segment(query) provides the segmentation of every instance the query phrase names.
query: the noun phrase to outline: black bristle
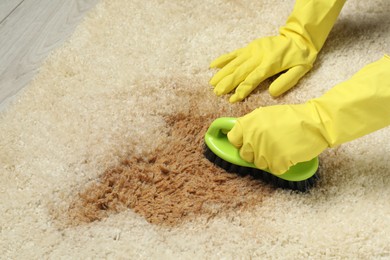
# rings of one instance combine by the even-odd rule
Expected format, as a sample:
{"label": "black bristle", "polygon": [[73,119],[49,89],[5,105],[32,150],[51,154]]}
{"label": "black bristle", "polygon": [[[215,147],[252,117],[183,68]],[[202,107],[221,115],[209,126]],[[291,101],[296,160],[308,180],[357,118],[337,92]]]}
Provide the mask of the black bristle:
{"label": "black bristle", "polygon": [[271,184],[276,187],[285,189],[289,189],[303,192],[307,191],[314,186],[316,182],[319,178],[318,170],[314,175],[309,178],[305,180],[299,181],[288,181],[280,178],[263,170],[246,167],[239,166],[228,162],[219,157],[212,152],[206,145],[205,147],[204,156],[210,161],[216,165],[231,173],[235,173],[241,176],[249,175],[256,179],[260,179],[266,182]]}
{"label": "black bristle", "polygon": [[235,173],[239,172],[240,168],[240,166],[233,164],[231,164],[229,169],[228,172]]}

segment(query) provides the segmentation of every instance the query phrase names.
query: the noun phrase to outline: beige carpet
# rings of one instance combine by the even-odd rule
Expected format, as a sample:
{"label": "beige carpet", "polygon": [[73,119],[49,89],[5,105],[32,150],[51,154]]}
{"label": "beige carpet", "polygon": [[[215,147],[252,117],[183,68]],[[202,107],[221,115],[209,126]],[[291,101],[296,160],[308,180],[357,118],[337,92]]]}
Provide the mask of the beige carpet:
{"label": "beige carpet", "polygon": [[388,0],[348,1],[313,69],[294,89],[279,99],[271,99],[267,91],[268,80],[245,102],[233,105],[214,95],[208,81],[214,72],[208,69],[209,62],[220,54],[241,47],[257,37],[273,35],[286,19],[293,6],[293,1],[242,0],[166,1],[157,0],[143,1],[107,0],[101,2],[89,15],[66,44],[52,53],[42,67],[38,75],[0,119],[0,258],[8,259],[151,259],[231,259],[242,258],[317,259],[334,258],[367,259],[390,258],[390,127],[334,149],[325,151],[320,157],[322,181],[309,193],[301,194],[275,189],[258,181],[225,173],[202,157],[203,133],[215,117],[243,115],[258,106],[304,102],[310,98],[319,96],[334,85],[347,79],[365,65],[382,57],[385,52],[390,52],[390,5]]}

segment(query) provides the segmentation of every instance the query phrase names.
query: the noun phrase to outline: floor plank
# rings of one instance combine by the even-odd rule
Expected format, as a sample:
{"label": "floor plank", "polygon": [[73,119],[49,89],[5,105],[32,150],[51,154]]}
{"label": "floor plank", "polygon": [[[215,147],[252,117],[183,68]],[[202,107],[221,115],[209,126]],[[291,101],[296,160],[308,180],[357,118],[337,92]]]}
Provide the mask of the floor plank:
{"label": "floor plank", "polygon": [[39,67],[50,51],[60,46],[72,33],[77,25],[81,22],[83,17],[86,12],[96,5],[99,0],[24,0],[0,23],[0,111],[6,106],[17,92],[29,83]]}
{"label": "floor plank", "polygon": [[0,23],[1,25],[2,21],[6,19],[13,11],[15,9],[24,1],[22,0],[1,0],[0,3]]}

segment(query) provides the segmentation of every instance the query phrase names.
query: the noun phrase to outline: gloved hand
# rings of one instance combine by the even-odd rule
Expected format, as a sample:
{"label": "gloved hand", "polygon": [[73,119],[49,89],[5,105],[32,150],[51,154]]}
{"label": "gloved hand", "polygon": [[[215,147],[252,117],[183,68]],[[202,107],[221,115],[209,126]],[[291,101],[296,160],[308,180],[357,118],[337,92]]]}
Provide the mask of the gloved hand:
{"label": "gloved hand", "polygon": [[328,147],[333,147],[375,131],[390,124],[390,57],[386,56],[378,61],[366,66],[350,79],[336,86],[322,96],[299,105],[281,105],[259,108],[248,114],[238,119],[236,124],[228,134],[228,139],[232,144],[240,149],[240,155],[245,161],[252,162],[259,168],[264,169],[268,168],[272,173],[281,174],[287,171],[292,165],[309,160],[317,156]]}
{"label": "gloved hand", "polygon": [[267,78],[281,72],[286,71],[271,84],[269,91],[272,96],[278,96],[291,88],[311,69],[316,58],[337,18],[340,11],[346,0],[297,0],[293,11],[287,21],[285,26],[280,29],[280,35],[276,36],[263,38],[255,40],[245,47],[219,57],[210,64],[210,68],[222,68],[210,81],[210,84],[215,87],[214,91],[218,96],[229,93],[235,89],[235,93],[229,99],[231,103],[243,100],[263,81]]}

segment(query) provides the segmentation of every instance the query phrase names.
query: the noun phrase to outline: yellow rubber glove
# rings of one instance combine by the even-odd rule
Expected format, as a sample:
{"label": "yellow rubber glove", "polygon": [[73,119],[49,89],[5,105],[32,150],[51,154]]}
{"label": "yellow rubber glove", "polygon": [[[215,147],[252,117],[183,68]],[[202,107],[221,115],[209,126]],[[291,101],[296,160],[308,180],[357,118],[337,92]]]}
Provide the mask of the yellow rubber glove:
{"label": "yellow rubber glove", "polygon": [[382,59],[366,66],[357,73],[349,80],[337,85],[322,96],[299,105],[281,105],[259,108],[238,119],[236,124],[228,134],[228,139],[232,144],[240,149],[240,157],[249,162],[253,162],[258,168],[271,170],[274,174],[281,174],[287,171],[292,165],[309,160],[317,156],[328,147],[333,147],[375,131],[386,126],[390,125],[390,57],[385,55]]}
{"label": "yellow rubber glove", "polygon": [[233,103],[242,100],[246,97],[264,80],[283,71],[286,71],[271,84],[269,91],[272,96],[276,96],[280,95],[295,85],[312,67],[315,60],[338,16],[346,0],[297,0],[293,11],[289,17],[284,27],[280,28],[280,33],[278,36],[268,37],[255,40],[245,47],[219,57],[210,64],[210,68],[222,68],[210,81],[210,84],[215,87],[214,91],[217,96],[229,93],[235,89],[235,93],[230,97],[229,101]]}

